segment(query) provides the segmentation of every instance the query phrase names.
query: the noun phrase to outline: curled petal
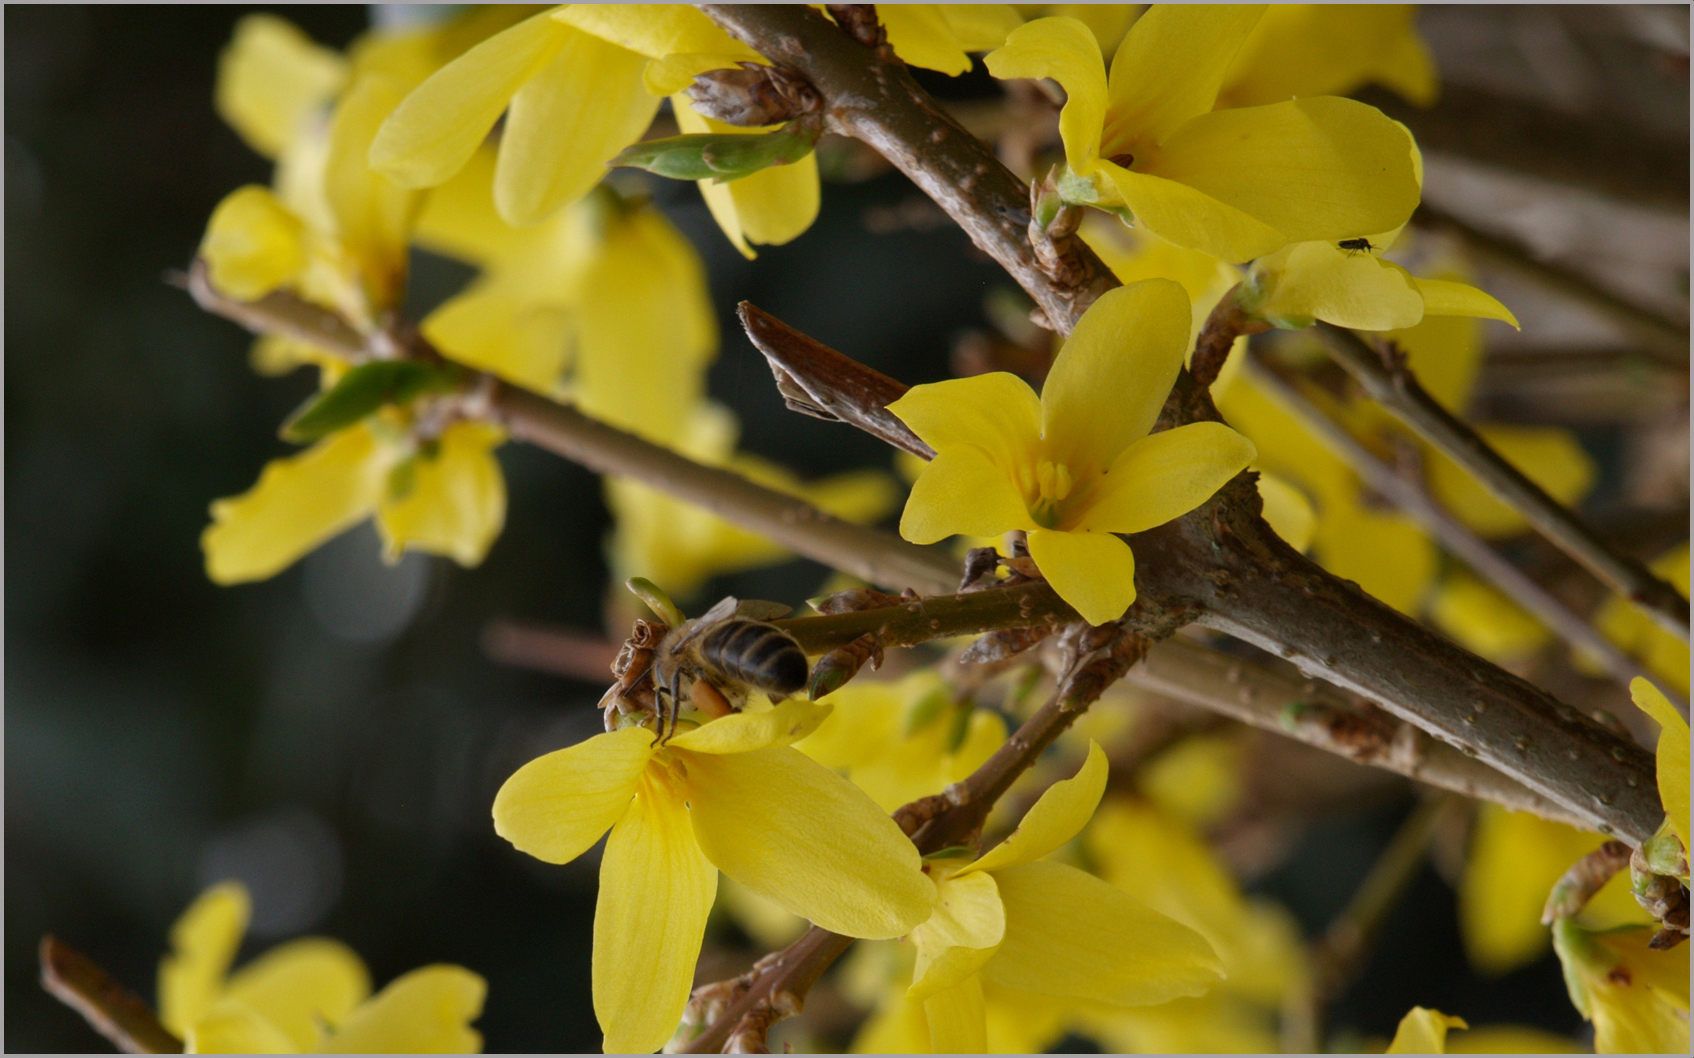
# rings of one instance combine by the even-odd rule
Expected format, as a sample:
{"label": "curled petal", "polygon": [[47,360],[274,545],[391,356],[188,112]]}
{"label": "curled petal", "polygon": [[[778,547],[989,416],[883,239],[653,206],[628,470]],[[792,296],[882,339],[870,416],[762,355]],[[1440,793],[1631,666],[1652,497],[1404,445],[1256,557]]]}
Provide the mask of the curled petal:
{"label": "curled petal", "polygon": [[1484,291],[1465,283],[1433,279],[1413,279],[1414,283],[1423,298],[1425,315],[1449,315],[1502,320],[1521,330],[1515,315],[1499,301]]}
{"label": "curled petal", "polygon": [[239,882],[226,882],[214,886],[198,897],[171,928],[172,952],[160,961],[158,981],[159,1017],[166,1028],[180,1035],[210,1010],[224,990],[226,976],[244,934],[250,914],[250,901],[246,890]]}
{"label": "curled petal", "polygon": [[740,883],[790,911],[835,932],[871,940],[901,936],[930,916],[936,888],[921,871],[918,853],[910,841],[870,798],[844,779],[788,746],[731,754],[689,754],[686,759],[688,797],[695,835],[709,860]]}
{"label": "curled petal", "polygon": [[1202,994],[1223,977],[1221,963],[1202,935],[1146,907],[1108,883],[1071,867],[1053,862],[1034,862],[995,872],[1006,911],[1006,933],[998,954],[983,967],[982,976],[995,983],[1045,994],[1070,996],[1126,1006],[1157,1004],[1180,997]]}
{"label": "curled petal", "polygon": [[605,1053],[651,1053],[663,1045],[674,1033],[688,999],[708,915],[716,895],[717,873],[693,838],[686,807],[666,788],[645,775],[627,815],[612,830],[602,861],[593,939],[592,986],[595,1012],[604,1034]]}
{"label": "curled petal", "polygon": [[1151,279],[1109,291],[1091,305],[1062,347],[1044,384],[1041,399],[1045,447],[1050,459],[1067,464],[1076,481],[1108,467],[1124,450],[1151,430],[1182,366],[1191,330],[1190,304],[1185,290],[1173,280]]}
{"label": "curled petal", "polygon": [[975,973],[995,953],[1004,934],[1005,917],[994,879],[987,873],[977,872],[950,877],[937,885],[937,904],[930,918],[914,930],[911,938],[917,949],[917,959],[907,1000],[922,1000],[942,990],[953,987]]}
{"label": "curled petal", "polygon": [[213,211],[199,253],[207,263],[211,285],[226,296],[245,301],[255,300],[297,279],[307,264],[305,228],[301,220],[283,206],[266,188],[250,184],[227,195]]}
{"label": "curled petal", "polygon": [[788,746],[810,735],[831,713],[833,705],[799,699],[790,699],[765,712],[742,712],[734,713],[678,735],[669,742],[669,746],[695,753],[732,754],[776,746]]}
{"label": "curled petal", "polygon": [[1009,33],[1005,44],[985,57],[985,65],[996,79],[1050,78],[1061,84],[1068,98],[1060,116],[1060,130],[1069,166],[1084,176],[1090,174],[1099,152],[1107,105],[1107,77],[1100,47],[1091,30],[1078,19],[1063,16],[1035,20]]}
{"label": "curled petal", "polygon": [[1109,766],[1101,748],[1091,738],[1087,758],[1075,776],[1052,784],[1024,816],[1017,829],[1002,842],[965,869],[972,871],[996,871],[1036,861],[1055,851],[1077,835],[1093,815],[1105,788]]}
{"label": "curled petal", "polygon": [[1134,557],[1129,544],[1110,533],[1081,531],[1074,532],[1034,529],[1028,533],[1028,544],[1032,558],[1057,594],[1091,624],[1103,624],[1119,619],[1135,600]]}
{"label": "curled petal", "polygon": [[1219,422],[1196,422],[1146,436],[1126,448],[1100,482],[1095,499],[1080,523],[1083,528],[1104,532],[1135,533],[1161,525],[1202,505],[1256,456],[1255,446],[1244,436]]}
{"label": "curled petal", "polygon": [[1381,260],[1368,252],[1342,250],[1335,242],[1317,241],[1292,244],[1254,263],[1249,283],[1261,293],[1261,299],[1249,302],[1252,315],[1292,328],[1301,320],[1320,319],[1342,327],[1379,331],[1415,326],[1427,312],[1419,281],[1398,265]]}
{"label": "curled petal", "polygon": [[638,778],[652,756],[653,733],[635,726],[600,735],[529,762],[504,782],[493,803],[495,831],[519,849],[547,862],[566,863],[582,854],[627,813],[636,791]]}
{"label": "curled petal", "polygon": [[1400,1022],[1394,1038],[1389,1045],[1385,1053],[1392,1054],[1440,1054],[1445,1052],[1446,1036],[1450,1028],[1468,1029],[1467,1023],[1461,1018],[1446,1015],[1437,1010],[1420,1007],[1414,1007]]}

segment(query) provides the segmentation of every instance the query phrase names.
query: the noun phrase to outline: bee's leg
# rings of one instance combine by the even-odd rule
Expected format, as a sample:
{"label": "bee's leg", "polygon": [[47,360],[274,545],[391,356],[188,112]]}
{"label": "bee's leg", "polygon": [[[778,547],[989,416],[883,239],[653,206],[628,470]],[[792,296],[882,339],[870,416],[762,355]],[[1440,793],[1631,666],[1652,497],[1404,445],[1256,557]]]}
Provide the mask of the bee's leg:
{"label": "bee's leg", "polygon": [[[668,733],[663,736],[665,741],[674,736],[680,715],[680,682],[682,670],[680,665],[672,676],[670,688],[669,729]],[[665,717],[661,713],[661,729],[665,728]]]}

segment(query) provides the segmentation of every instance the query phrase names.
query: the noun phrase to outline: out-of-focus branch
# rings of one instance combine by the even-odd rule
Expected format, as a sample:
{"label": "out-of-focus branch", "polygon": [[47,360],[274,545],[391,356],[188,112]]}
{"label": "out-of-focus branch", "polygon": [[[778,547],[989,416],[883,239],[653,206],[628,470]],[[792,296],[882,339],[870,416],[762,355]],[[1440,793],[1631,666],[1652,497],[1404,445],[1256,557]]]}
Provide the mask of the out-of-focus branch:
{"label": "out-of-focus branch", "polygon": [[84,1017],[89,1025],[124,1053],[183,1053],[184,1042],[167,1030],[144,1002],[86,956],[49,935],[42,939],[39,950],[42,985],[48,992]]}
{"label": "out-of-focus branch", "polygon": [[1593,653],[1622,684],[1646,673],[1641,667],[1576,614],[1442,507],[1419,483],[1378,459],[1342,426],[1329,418],[1298,390],[1252,357],[1241,365],[1246,377],[1304,423],[1323,445],[1355,471],[1371,489],[1390,500],[1482,577],[1554,630],[1569,645]]}
{"label": "out-of-focus branch", "polygon": [[1670,209],[1686,214],[1688,207],[1688,140],[1674,142],[1620,122],[1574,117],[1525,100],[1447,81],[1442,86],[1440,99],[1430,108],[1415,107],[1381,88],[1367,88],[1352,95],[1407,125],[1424,151],[1453,154],[1497,167],[1647,205]]}
{"label": "out-of-focus branch", "polygon": [[1124,682],[1368,765],[1390,771],[1445,790],[1577,826],[1587,826],[1583,818],[1450,745],[1430,738],[1416,727],[1350,697],[1326,683],[1303,679],[1295,673],[1231,656],[1180,636],[1155,644],[1142,663],[1128,672]]}
{"label": "out-of-focus branch", "polygon": [[274,292],[253,302],[244,302],[223,296],[213,287],[204,261],[196,259],[187,274],[170,276],[170,281],[186,290],[204,311],[229,319],[256,334],[275,334],[309,344],[355,361],[371,357],[370,340],[339,315],[283,291]]}
{"label": "out-of-focus branch", "polygon": [[602,636],[506,620],[489,622],[483,631],[481,643],[485,656],[498,663],[537,670],[584,681],[601,682],[605,680],[619,651],[619,646]]}
{"label": "out-of-focus branch", "polygon": [[1473,257],[1484,263],[1515,272],[1595,310],[1620,327],[1638,341],[1667,356],[1686,360],[1689,354],[1689,326],[1603,288],[1584,275],[1556,263],[1545,261],[1512,239],[1482,231],[1471,224],[1426,202],[1416,212],[1412,223],[1457,237]]}
{"label": "out-of-focus branch", "polygon": [[1383,353],[1349,330],[1320,322],[1316,333],[1331,355],[1371,397],[1421,437],[1466,470],[1498,498],[1524,517],[1538,532],[1594,574],[1605,585],[1635,602],[1661,626],[1686,642],[1689,638],[1689,601],[1636,560],[1613,549],[1579,517],[1559,503],[1497,453],[1474,429],[1448,411],[1423,388],[1413,373],[1392,349]]}

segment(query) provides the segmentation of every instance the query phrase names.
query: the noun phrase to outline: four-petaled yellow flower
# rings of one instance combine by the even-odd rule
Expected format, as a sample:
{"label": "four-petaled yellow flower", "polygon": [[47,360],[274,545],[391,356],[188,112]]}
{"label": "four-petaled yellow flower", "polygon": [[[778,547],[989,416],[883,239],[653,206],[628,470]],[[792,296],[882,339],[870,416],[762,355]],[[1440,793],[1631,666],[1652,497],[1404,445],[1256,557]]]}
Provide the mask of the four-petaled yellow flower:
{"label": "four-petaled yellow flower", "polygon": [[1041,19],[1019,28],[985,62],[999,78],[1054,78],[1069,94],[1059,122],[1068,166],[1059,181],[1060,193],[1073,202],[1127,210],[1137,223],[1170,241],[1237,263],[1259,257],[1292,242],[1348,238],[1391,229],[1405,222],[1419,201],[1409,133],[1375,109],[1351,100],[1326,95],[1229,110],[1212,110],[1230,62],[1263,13],[1263,5],[1157,5],[1137,21],[1115,54],[1109,80],[1096,36],[1082,22],[1064,17]]}
{"label": "four-petaled yellow flower", "polygon": [[480,976],[455,965],[432,965],[405,974],[371,997],[368,971],[357,955],[340,942],[324,938],[303,938],[280,945],[230,975],[229,970],[246,928],[251,904],[242,885],[227,881],[204,892],[178,920],[171,932],[173,952],[160,962],[158,985],[160,1022],[183,1039],[188,1053],[475,1053],[481,1051],[482,1037],[468,1025],[480,1015],[487,986]]}
{"label": "four-petaled yellow flower", "polygon": [[1135,599],[1134,557],[1128,544],[1113,534],[1142,532],[1186,513],[1204,502],[1254,458],[1254,445],[1222,423],[1200,422],[1149,434],[1182,364],[1191,328],[1188,297],[1177,283],[1157,278],[1107,292],[1088,309],[1054,362],[1039,399],[1024,381],[1003,371],[915,387],[889,408],[938,453],[914,484],[900,526],[903,537],[926,544],[957,534],[992,536],[1014,529],[1026,530],[1031,555],[1056,592],[1093,625],[1117,620]]}
{"label": "four-petaled yellow flower", "polygon": [[521,850],[551,863],[565,863],[584,853],[610,828],[601,868],[593,947],[593,997],[607,1052],[652,1052],[672,1036],[687,1001],[719,870],[790,911],[835,932],[863,938],[892,938],[906,933],[931,914],[936,888],[921,871],[917,850],[896,825],[862,791],[791,747],[821,724],[830,707],[793,699],[763,713],[736,713],[681,733],[662,746],[646,728],[626,727],[532,761],[507,780],[494,800],[495,830]]}

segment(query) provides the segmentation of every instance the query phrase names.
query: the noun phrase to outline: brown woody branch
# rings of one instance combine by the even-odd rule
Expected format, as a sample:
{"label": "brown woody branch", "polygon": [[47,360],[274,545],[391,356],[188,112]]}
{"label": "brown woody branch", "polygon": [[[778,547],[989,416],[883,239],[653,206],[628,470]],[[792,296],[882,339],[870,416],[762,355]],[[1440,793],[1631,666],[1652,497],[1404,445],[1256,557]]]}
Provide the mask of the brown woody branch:
{"label": "brown woody branch", "polygon": [[1447,410],[1424,389],[1400,356],[1374,347],[1352,331],[1319,322],[1315,332],[1333,358],[1352,376],[1366,393],[1424,440],[1458,463],[1493,494],[1522,515],[1540,533],[1613,590],[1637,603],[1661,626],[1686,642],[1689,638],[1689,600],[1634,558],[1616,551],[1589,526],[1497,453],[1473,428]]}
{"label": "brown woody branch", "polygon": [[[1458,648],[1323,570],[1284,544],[1262,520],[1250,475],[1242,475],[1190,515],[1130,538],[1138,556],[1138,591],[1169,609],[1190,609],[1205,623],[1294,661],[1302,670],[1379,703],[1392,713],[1469,752],[1601,828],[1638,843],[1652,834],[1662,813],[1654,794],[1652,757],[1532,685]],[[1028,239],[1028,188],[918,87],[903,67],[856,43],[821,16],[800,5],[703,5],[702,9],[733,35],[804,76],[818,90],[835,128],[868,142],[924,190],[1032,296],[1056,330],[1067,334],[1093,299],[1117,282],[1084,244],[1068,248],[1067,286],[1042,266]],[[1204,390],[1183,373],[1166,405],[1161,427],[1217,415]]]}
{"label": "brown woody branch", "polygon": [[50,994],[81,1014],[92,1028],[124,1053],[183,1053],[184,1043],[165,1028],[147,1004],[84,955],[50,935],[42,939],[39,950],[42,985]]}
{"label": "brown woody branch", "polygon": [[1251,356],[1241,365],[1245,376],[1298,419],[1328,449],[1357,473],[1372,490],[1391,501],[1486,580],[1555,631],[1568,645],[1593,653],[1614,677],[1624,684],[1645,673],[1636,662],[1599,634],[1594,628],[1453,516],[1425,490],[1422,484],[1380,460],[1342,426],[1332,420],[1289,383]]}

